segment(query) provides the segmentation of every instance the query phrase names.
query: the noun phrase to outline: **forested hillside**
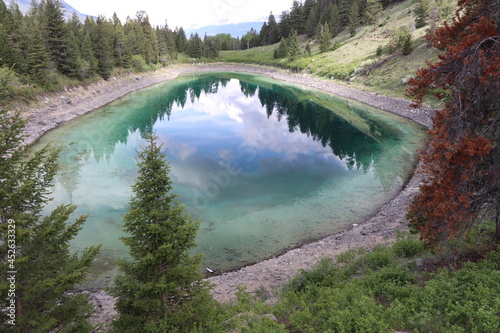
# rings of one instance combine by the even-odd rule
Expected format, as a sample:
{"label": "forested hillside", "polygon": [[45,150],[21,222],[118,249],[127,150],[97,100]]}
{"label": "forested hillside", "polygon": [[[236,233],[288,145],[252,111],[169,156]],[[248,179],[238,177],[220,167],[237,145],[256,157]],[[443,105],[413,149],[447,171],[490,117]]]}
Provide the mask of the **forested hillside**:
{"label": "forested hillside", "polygon": [[152,27],[146,12],[139,12],[132,18],[123,23],[116,14],[111,18],[100,16],[96,19],[88,16],[83,23],[75,14],[68,22],[65,18],[64,8],[58,0],[45,0],[38,3],[34,1],[28,13],[23,15],[16,4],[6,7],[4,2],[0,0],[0,101],[8,101],[17,97],[31,98],[40,91],[59,89],[66,85],[99,78],[108,79],[116,68],[142,70],[151,69],[168,64],[177,57],[178,44],[180,53],[186,50],[186,38],[182,28],[173,31],[167,26]]}

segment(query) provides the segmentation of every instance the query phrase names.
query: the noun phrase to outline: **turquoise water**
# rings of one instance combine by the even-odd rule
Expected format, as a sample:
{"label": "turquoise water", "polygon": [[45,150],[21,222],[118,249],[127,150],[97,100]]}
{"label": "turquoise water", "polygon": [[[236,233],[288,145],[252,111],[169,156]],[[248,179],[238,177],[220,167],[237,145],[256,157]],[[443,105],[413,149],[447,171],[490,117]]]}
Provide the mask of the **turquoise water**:
{"label": "turquoise water", "polygon": [[92,280],[86,288],[107,286],[114,272],[116,259],[127,257],[127,248],[120,242],[122,217],[127,211],[133,184],[137,175],[136,158],[138,149],[145,144],[144,135],[154,130],[167,151],[175,192],[190,214],[201,220],[195,252],[204,252],[204,266],[220,272],[238,268],[273,256],[285,250],[339,231],[370,216],[375,210],[396,195],[410,175],[416,162],[416,150],[422,147],[426,130],[408,120],[346,100],[337,99],[307,88],[285,84],[259,76],[228,73],[188,76],[131,94],[105,107],[66,124],[44,135],[33,149],[49,143],[62,147],[60,159],[61,165],[53,190],[54,199],[46,211],[53,209],[56,205],[71,203],[78,205],[77,214],[91,214],[72,246],[76,251],[97,243],[104,246],[92,273]]}

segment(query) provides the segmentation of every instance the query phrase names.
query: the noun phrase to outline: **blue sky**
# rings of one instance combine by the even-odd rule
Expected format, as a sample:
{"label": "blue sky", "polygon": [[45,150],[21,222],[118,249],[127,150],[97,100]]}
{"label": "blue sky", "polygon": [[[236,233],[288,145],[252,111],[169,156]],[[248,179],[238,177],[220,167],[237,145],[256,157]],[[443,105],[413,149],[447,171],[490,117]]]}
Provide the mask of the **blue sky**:
{"label": "blue sky", "polygon": [[212,0],[142,0],[138,1],[122,0],[64,0],[69,4],[82,13],[96,16],[101,14],[107,17],[111,17],[115,11],[123,22],[128,16],[134,17],[136,12],[142,10],[146,11],[153,25],[163,25],[167,19],[168,24],[172,29],[177,26],[181,26],[185,28],[196,28],[224,21],[231,23],[236,23],[254,21],[261,19],[268,16],[271,10],[275,15],[279,15],[282,11],[290,8],[292,4],[292,0]]}

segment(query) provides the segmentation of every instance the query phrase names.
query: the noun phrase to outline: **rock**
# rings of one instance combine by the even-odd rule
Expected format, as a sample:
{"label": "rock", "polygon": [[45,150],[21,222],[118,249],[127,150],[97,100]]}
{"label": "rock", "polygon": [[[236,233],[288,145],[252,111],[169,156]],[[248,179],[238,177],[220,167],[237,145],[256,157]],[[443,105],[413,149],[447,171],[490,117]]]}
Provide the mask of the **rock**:
{"label": "rock", "polygon": [[61,99],[67,104],[72,104],[71,100],[68,98],[64,96],[60,96]]}

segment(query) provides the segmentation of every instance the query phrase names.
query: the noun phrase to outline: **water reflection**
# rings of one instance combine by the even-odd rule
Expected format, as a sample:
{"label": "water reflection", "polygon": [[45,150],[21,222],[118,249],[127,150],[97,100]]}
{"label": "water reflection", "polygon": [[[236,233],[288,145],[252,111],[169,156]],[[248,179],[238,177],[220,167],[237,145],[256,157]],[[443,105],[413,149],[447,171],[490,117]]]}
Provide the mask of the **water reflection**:
{"label": "water reflection", "polygon": [[411,172],[424,130],[399,118],[299,87],[279,83],[255,75],[223,74],[186,77],[133,94],[47,134],[39,143],[55,142],[63,146],[61,157],[62,170],[57,176],[53,205],[71,203],[78,204],[78,214],[92,214],[75,242],[76,249],[102,242],[107,258],[123,256],[127,249],[120,243],[122,217],[126,212],[137,170],[135,158],[146,134],[155,131],[168,151],[175,192],[191,214],[200,217],[202,224],[198,237],[199,251],[204,252],[206,264],[221,270],[231,269],[260,260],[291,246],[332,233],[351,223],[357,223],[394,195]]}

